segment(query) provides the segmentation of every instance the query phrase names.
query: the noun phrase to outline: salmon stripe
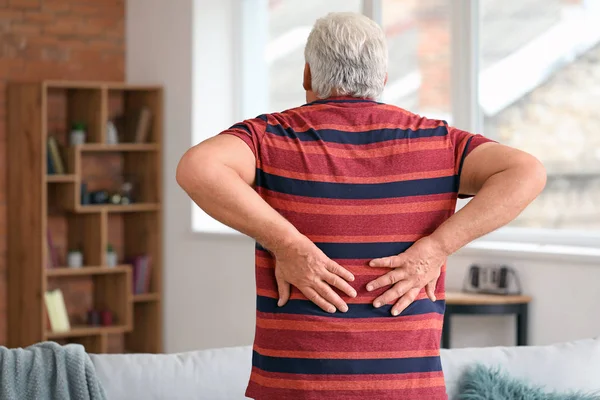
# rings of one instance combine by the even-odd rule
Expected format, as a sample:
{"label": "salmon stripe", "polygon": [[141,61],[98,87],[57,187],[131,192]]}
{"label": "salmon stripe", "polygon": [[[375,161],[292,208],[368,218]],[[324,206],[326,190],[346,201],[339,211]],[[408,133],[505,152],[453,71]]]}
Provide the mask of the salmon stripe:
{"label": "salmon stripe", "polygon": [[[358,297],[351,298],[334,287],[336,294],[337,292],[346,304],[372,304],[376,298],[383,294],[390,287],[385,287],[372,292],[371,292],[366,295],[361,295],[360,291],[357,296]],[[257,295],[270,298],[277,299],[279,298],[278,292],[274,289],[262,288],[260,287],[256,289]],[[291,300],[308,300],[298,289],[294,287],[291,292],[290,297]],[[438,300],[445,300],[445,295],[442,290],[438,288],[435,292],[436,298]],[[416,296],[414,300],[421,300],[428,297],[423,288],[420,293]],[[368,279],[368,281],[375,280],[379,276],[373,276]],[[387,305],[395,304],[396,300],[386,303]],[[354,286],[353,282],[350,286]],[[275,286],[274,281],[272,286]]]}
{"label": "salmon stripe", "polygon": [[[301,213],[331,215],[368,215],[366,216],[380,215],[418,213],[435,211],[454,211],[455,207],[452,201],[445,200],[439,201],[433,201],[422,203],[417,202],[393,205],[375,205],[368,207],[363,207],[359,205],[337,205],[313,204],[302,202],[295,202],[278,199],[269,199],[268,202],[273,208]],[[398,242],[403,240],[395,239],[390,241]],[[405,237],[410,235],[398,235],[398,237]],[[380,237],[392,235],[376,235]]]}
{"label": "salmon stripe", "polygon": [[[331,321],[337,321],[337,319],[324,316],[300,314],[276,314],[257,311],[255,316],[264,320],[275,320],[298,321],[318,323],[327,323]],[[443,321],[443,315],[436,313],[425,314],[407,315],[399,318],[405,322],[416,322],[435,319],[438,320]],[[368,323],[377,322],[388,323],[392,319],[388,317],[382,318],[356,318],[352,319],[352,323]]]}
{"label": "salmon stripe", "polygon": [[366,381],[358,380],[328,381],[295,380],[277,379],[269,378],[256,374],[252,378],[253,381],[262,386],[267,387],[289,389],[314,390],[328,390],[332,391],[341,390],[355,391],[368,390],[395,390],[444,386],[444,378],[405,379],[401,380],[370,380]]}
{"label": "salmon stripe", "polygon": [[425,235],[419,234],[405,234],[401,235],[376,235],[368,236],[360,235],[356,236],[340,235],[306,235],[312,242],[328,243],[357,243],[380,242],[414,242],[422,238]]}
{"label": "salmon stripe", "polygon": [[263,348],[255,345],[254,350],[262,355],[273,357],[288,358],[332,359],[382,359],[405,358],[432,357],[439,356],[439,350],[434,349],[430,350],[395,351],[374,352],[370,351],[354,352],[303,351],[285,350],[275,350]]}
{"label": "salmon stripe", "polygon": [[374,331],[378,332],[389,331],[404,331],[427,330],[432,329],[437,330],[442,328],[443,321],[438,318],[434,319],[418,321],[405,321],[401,318],[395,319],[391,318],[386,322],[355,322],[353,319],[351,324],[347,320],[337,321],[330,321],[326,324],[316,324],[312,321],[302,321],[280,320],[257,318],[256,322],[256,326],[263,329],[290,330],[294,330],[308,332],[359,332]]}
{"label": "salmon stripe", "polygon": [[[310,130],[334,130],[352,133],[360,133],[368,131],[387,129],[413,130],[432,129],[439,127],[444,126],[443,122],[432,120],[426,121],[429,123],[420,123],[418,124],[413,122],[408,124],[385,123],[360,125],[354,124],[337,124],[329,122],[323,123],[307,124],[305,119],[295,118],[291,118],[288,120],[273,120],[268,122],[272,125],[275,124],[280,125],[286,129],[290,128],[297,132],[304,132]],[[292,124],[289,123],[291,120]]]}
{"label": "salmon stripe", "polygon": [[[324,381],[356,380],[358,378],[356,375],[340,374],[329,374],[323,375],[287,373],[266,371],[254,366],[250,369],[252,374],[257,374],[266,377],[276,379]],[[444,376],[442,371],[432,371],[428,372],[410,372],[398,374],[364,374],[360,375],[360,380],[391,380],[414,379],[418,379],[439,378]]]}

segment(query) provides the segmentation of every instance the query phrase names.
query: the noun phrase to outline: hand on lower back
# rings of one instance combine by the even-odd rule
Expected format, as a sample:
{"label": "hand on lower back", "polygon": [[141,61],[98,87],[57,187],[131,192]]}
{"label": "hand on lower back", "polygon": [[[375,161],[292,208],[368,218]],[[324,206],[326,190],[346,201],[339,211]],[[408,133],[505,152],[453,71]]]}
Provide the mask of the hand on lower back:
{"label": "hand on lower back", "polygon": [[351,297],[356,297],[356,291],[347,283],[354,280],[354,276],[348,271],[327,257],[315,244],[306,237],[302,237],[293,244],[274,253],[275,259],[275,273],[279,295],[278,306],[283,306],[290,298],[290,284],[299,289],[308,299],[327,312],[334,313],[336,309],[345,313],[348,309],[347,305],[331,287],[337,288]]}
{"label": "hand on lower back", "polygon": [[436,284],[447,256],[438,243],[429,237],[425,237],[414,243],[410,248],[400,255],[372,260],[369,265],[373,267],[387,267],[393,269],[367,285],[367,290],[372,291],[385,286],[391,286],[391,288],[374,300],[373,304],[376,308],[395,301],[392,311],[392,315],[398,315],[412,303],[422,288],[425,287],[428,297],[435,302],[435,290]]}

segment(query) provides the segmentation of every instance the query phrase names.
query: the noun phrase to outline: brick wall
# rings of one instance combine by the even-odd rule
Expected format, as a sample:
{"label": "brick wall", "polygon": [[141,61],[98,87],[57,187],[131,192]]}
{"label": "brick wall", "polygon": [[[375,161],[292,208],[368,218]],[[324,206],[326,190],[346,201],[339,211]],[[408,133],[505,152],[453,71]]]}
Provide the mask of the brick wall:
{"label": "brick wall", "polygon": [[75,80],[97,80],[120,81],[124,79],[124,36],[125,0],[0,0],[0,345],[6,343],[7,332],[6,275],[7,228],[6,189],[6,137],[6,83],[10,81],[36,81],[46,79]]}

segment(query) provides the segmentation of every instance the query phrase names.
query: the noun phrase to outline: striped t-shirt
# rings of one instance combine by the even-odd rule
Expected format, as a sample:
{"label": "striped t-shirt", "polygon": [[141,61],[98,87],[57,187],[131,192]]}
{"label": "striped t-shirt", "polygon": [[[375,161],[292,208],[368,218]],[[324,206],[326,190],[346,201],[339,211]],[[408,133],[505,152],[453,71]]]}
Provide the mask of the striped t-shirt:
{"label": "striped t-shirt", "polygon": [[359,294],[356,298],[342,297],[349,305],[349,312],[330,314],[322,311],[293,287],[290,302],[279,308],[273,257],[257,243],[255,256],[257,296],[256,327],[251,375],[246,395],[256,400],[305,399],[349,400],[447,399],[439,354],[444,308],[444,266],[436,290],[437,302],[431,302],[422,291],[416,300],[398,317],[391,316],[391,304],[375,309],[371,302],[388,288],[366,292],[366,284],[390,270],[367,267],[371,259],[402,253],[418,239],[430,234],[455,211],[461,166],[467,153],[488,139],[450,127],[444,121],[428,119],[394,106],[348,97],[335,97],[279,113],[264,115],[235,125],[223,133],[235,135],[247,143],[256,156],[256,189],[260,196],[312,241],[329,257],[351,271],[357,277],[351,284]]}

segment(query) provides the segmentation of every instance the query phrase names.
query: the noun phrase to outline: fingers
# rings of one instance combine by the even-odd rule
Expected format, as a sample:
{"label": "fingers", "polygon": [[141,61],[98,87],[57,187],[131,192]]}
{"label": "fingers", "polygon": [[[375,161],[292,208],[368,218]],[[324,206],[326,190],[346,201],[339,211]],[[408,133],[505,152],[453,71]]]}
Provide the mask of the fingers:
{"label": "fingers", "polygon": [[405,295],[400,298],[392,308],[391,312],[393,316],[397,316],[401,314],[410,304],[412,304],[420,291],[421,290],[417,288],[412,288],[414,289],[409,290]]}
{"label": "fingers", "polygon": [[428,283],[425,288],[427,296],[428,296],[431,301],[435,302],[436,300],[435,292],[437,281],[437,277],[436,279]]}
{"label": "fingers", "polygon": [[[329,285],[324,282],[318,282],[314,288],[318,294],[327,302],[331,304],[338,310],[342,312],[348,312],[348,306],[341,298]],[[335,309],[332,311],[335,312]]]}
{"label": "fingers", "polygon": [[353,298],[357,296],[356,290],[344,280],[338,276],[332,273],[327,273],[323,275],[322,279],[330,285],[337,288],[349,296]]}
{"label": "fingers", "polygon": [[367,291],[373,291],[382,287],[390,286],[395,284],[401,280],[407,277],[406,271],[402,270],[393,270],[383,275],[375,280],[368,283],[366,287]]}
{"label": "fingers", "polygon": [[352,273],[335,262],[331,260],[330,261],[326,266],[326,269],[333,274],[337,275],[342,278],[346,281],[351,282],[355,279],[353,274]]}
{"label": "fingers", "polygon": [[284,306],[286,304],[290,297],[290,293],[291,289],[290,284],[288,283],[282,278],[276,276],[276,280],[279,294],[278,305],[280,307]]}
{"label": "fingers", "polygon": [[332,304],[327,301],[312,288],[308,287],[303,290],[301,289],[306,298],[317,305],[321,309],[329,313],[335,313],[336,307]]}
{"label": "fingers", "polygon": [[376,309],[384,305],[395,301],[413,289],[414,286],[412,281],[406,280],[398,283],[381,295],[374,300],[373,304]]}
{"label": "fingers", "polygon": [[379,267],[396,268],[402,265],[404,258],[402,254],[400,255],[381,258],[370,260],[369,266],[374,267]]}

